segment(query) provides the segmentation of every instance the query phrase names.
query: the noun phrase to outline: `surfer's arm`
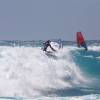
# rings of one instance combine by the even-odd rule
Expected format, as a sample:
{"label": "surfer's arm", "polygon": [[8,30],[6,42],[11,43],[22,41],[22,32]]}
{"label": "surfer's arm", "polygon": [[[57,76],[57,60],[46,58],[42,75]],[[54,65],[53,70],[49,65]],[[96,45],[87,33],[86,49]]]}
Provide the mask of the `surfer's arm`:
{"label": "surfer's arm", "polygon": [[55,51],[57,51],[53,48],[51,47],[53,46],[49,45],[52,50]]}

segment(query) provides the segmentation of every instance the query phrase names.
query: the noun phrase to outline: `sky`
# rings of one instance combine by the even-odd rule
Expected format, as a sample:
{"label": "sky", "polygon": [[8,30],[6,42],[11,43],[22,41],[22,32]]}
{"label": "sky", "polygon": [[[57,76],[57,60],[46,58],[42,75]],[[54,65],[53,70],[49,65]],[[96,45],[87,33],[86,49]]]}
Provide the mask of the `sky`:
{"label": "sky", "polygon": [[41,40],[54,39],[71,40],[71,41],[76,39],[76,33],[77,31],[81,31],[83,34],[86,40],[100,40],[100,0],[0,0],[0,40]]}

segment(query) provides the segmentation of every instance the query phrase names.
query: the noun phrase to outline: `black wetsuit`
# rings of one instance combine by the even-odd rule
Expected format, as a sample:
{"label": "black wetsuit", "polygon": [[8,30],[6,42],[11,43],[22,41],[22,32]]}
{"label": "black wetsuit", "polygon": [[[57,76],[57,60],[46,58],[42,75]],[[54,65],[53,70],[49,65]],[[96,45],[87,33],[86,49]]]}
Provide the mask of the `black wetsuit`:
{"label": "black wetsuit", "polygon": [[51,47],[50,43],[46,42],[45,41],[43,51],[46,51],[49,45]]}
{"label": "black wetsuit", "polygon": [[88,49],[85,42],[84,42],[80,44],[82,45],[81,46],[85,48],[86,52]]}
{"label": "black wetsuit", "polygon": [[53,51],[57,51],[51,46],[50,41],[46,41],[44,44],[44,46],[43,51],[47,51],[48,45]]}

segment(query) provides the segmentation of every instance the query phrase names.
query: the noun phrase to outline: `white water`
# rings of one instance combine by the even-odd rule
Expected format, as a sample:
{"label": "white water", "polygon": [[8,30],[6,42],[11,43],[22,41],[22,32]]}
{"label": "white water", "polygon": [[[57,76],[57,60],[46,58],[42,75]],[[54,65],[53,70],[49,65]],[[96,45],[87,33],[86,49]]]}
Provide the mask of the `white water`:
{"label": "white water", "polygon": [[20,96],[24,97],[41,96],[43,95],[43,91],[51,91],[51,92],[58,89],[72,88],[80,86],[80,84],[84,84],[85,81],[86,83],[86,80],[76,64],[74,62],[71,55],[70,50],[66,47],[53,55],[49,56],[46,55],[40,48],[24,47],[0,47],[0,96]]}
{"label": "white water", "polygon": [[100,46],[91,46],[90,45],[89,50],[94,51],[100,52]]}

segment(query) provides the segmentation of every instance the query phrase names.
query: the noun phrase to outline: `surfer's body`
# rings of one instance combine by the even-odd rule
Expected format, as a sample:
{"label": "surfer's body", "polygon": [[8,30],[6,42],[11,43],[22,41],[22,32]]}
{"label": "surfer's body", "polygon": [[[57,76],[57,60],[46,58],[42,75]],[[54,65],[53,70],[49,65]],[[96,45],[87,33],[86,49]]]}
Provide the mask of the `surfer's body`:
{"label": "surfer's body", "polygon": [[51,46],[50,42],[52,41],[49,40],[44,43],[43,51],[47,51],[47,48],[50,47],[52,51],[57,51]]}

